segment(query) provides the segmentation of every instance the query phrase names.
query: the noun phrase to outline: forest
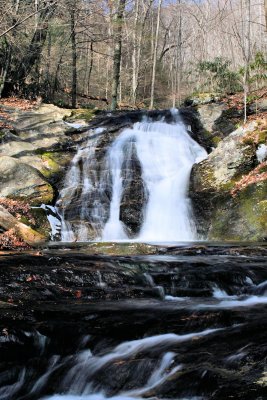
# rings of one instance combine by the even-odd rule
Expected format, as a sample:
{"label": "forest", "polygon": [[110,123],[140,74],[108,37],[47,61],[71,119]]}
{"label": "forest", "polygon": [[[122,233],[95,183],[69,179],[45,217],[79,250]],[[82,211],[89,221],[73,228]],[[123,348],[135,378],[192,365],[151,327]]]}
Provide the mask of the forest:
{"label": "forest", "polygon": [[204,92],[226,94],[243,91],[246,98],[266,83],[267,26],[267,0],[0,0],[1,19],[0,44],[0,97],[7,97],[13,95],[30,99],[42,98],[45,102],[51,102],[60,106],[95,108],[164,108],[178,106],[190,95]]}

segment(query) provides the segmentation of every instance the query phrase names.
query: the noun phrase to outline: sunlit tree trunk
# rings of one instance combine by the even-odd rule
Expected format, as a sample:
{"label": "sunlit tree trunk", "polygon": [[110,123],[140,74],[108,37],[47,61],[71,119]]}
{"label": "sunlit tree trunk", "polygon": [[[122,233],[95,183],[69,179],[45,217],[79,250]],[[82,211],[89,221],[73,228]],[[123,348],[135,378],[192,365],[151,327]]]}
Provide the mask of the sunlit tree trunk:
{"label": "sunlit tree trunk", "polygon": [[161,10],[162,0],[159,0],[157,18],[157,22],[155,40],[154,47],[153,60],[152,71],[151,90],[150,109],[153,109],[154,107],[154,98],[155,80],[156,70],[157,58],[158,42],[159,32],[160,16]]}
{"label": "sunlit tree trunk", "polygon": [[244,31],[244,57],[245,61],[244,74],[243,80],[244,94],[244,122],[246,122],[247,118],[247,98],[249,90],[249,66],[251,53],[250,44],[250,17],[251,7],[250,0],[245,0],[244,3],[245,10],[244,11],[245,15],[245,19],[244,24],[245,24]]}
{"label": "sunlit tree trunk", "polygon": [[113,19],[113,28],[114,42],[113,65],[112,91],[112,98],[111,109],[116,110],[118,103],[118,90],[120,78],[121,55],[122,45],[122,39],[123,19],[124,9],[125,11],[126,0],[118,0],[118,6]]}

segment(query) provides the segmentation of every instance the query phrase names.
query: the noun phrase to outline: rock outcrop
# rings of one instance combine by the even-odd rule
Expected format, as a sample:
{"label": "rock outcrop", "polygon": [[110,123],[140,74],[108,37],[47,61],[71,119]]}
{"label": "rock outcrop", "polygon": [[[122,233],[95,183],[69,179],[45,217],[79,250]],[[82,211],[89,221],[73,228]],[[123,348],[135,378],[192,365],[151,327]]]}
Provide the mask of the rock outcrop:
{"label": "rock outcrop", "polygon": [[[38,109],[25,112],[9,108],[6,110],[10,117],[14,128],[9,130],[5,129],[1,131],[0,140],[0,197],[21,201],[32,206],[39,206],[42,204],[51,204],[56,197],[60,183],[73,156],[73,152],[76,150],[77,144],[82,138],[82,131],[86,131],[87,123],[79,120],[79,124],[67,123],[63,120],[72,115],[72,110],[62,109],[53,105],[47,104],[43,104]],[[39,226],[44,225],[42,220]],[[39,215],[35,215],[38,220]],[[22,232],[21,237],[24,239]],[[43,219],[43,214],[40,218]]]}
{"label": "rock outcrop", "polygon": [[[194,139],[210,152],[208,159],[193,167],[190,191],[200,234],[212,240],[237,239],[264,239],[266,235],[266,182],[262,177],[265,172],[263,165],[261,170],[254,173],[253,178],[249,176],[260,163],[264,162],[267,134],[262,131],[258,132],[257,124],[234,130],[233,113],[240,117],[238,110],[228,109],[226,103],[207,98],[202,101],[195,102],[192,107],[182,107],[179,114]],[[93,157],[96,167],[93,180],[102,179],[99,173],[109,174],[105,187],[95,185],[103,205],[104,223],[109,217],[109,205],[111,197],[111,175],[105,168],[105,158],[108,147],[124,128],[131,126],[145,115],[156,120],[164,117],[167,122],[174,122],[175,115],[169,110],[119,112],[110,114],[102,113],[89,123],[93,115],[92,111],[85,110],[75,111],[61,109],[52,105],[42,105],[39,109],[28,112],[8,111],[12,116],[14,129],[0,131],[0,197],[22,200],[33,206],[39,206],[43,203],[52,204],[62,186],[64,177],[78,146],[89,138],[97,139]],[[131,165],[123,165],[124,189],[120,211],[120,218],[129,230],[129,235],[138,233],[142,220],[142,211],[147,200],[146,191],[141,176],[142,171],[133,147]],[[81,205],[71,201],[66,212],[76,225]],[[96,233],[101,228],[97,219],[90,224],[85,218],[86,228],[92,232],[91,237],[96,237]],[[88,213],[93,202],[92,195],[88,200]],[[263,99],[257,106],[264,110],[265,104]],[[248,177],[249,185],[241,183]],[[87,173],[92,175],[91,166],[86,166],[91,170]],[[254,174],[261,174],[260,180]],[[132,173],[128,174],[131,167]]]}
{"label": "rock outcrop", "polygon": [[0,159],[0,197],[7,197],[13,199],[22,200],[34,206],[37,206],[43,203],[51,204],[54,196],[53,188],[37,170],[31,166],[21,162],[13,157],[3,156]]}
{"label": "rock outcrop", "polygon": [[202,236],[212,240],[265,240],[267,236],[267,216],[266,209],[267,179],[265,179],[265,170],[264,165],[259,167],[259,171],[252,173],[259,163],[256,156],[257,143],[250,139],[258,134],[258,125],[256,121],[243,128],[239,128],[219,143],[217,148],[211,153],[207,159],[193,167],[191,178],[190,194],[192,198],[199,231]]}

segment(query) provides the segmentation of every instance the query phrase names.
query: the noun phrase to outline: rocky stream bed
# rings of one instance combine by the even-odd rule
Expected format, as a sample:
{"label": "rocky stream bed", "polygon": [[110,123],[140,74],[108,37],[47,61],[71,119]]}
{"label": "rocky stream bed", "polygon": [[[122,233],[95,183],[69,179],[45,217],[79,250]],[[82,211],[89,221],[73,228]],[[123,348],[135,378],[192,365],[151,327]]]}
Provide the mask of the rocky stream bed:
{"label": "rocky stream bed", "polygon": [[0,400],[30,400],[46,398],[61,399],[102,399],[115,396],[119,400],[130,398],[169,399],[263,400],[267,398],[266,362],[267,352],[266,332],[267,328],[267,274],[266,263],[267,247],[263,244],[228,244],[162,245],[94,243],[86,245],[74,245],[66,247],[54,244],[25,253],[0,253]]}

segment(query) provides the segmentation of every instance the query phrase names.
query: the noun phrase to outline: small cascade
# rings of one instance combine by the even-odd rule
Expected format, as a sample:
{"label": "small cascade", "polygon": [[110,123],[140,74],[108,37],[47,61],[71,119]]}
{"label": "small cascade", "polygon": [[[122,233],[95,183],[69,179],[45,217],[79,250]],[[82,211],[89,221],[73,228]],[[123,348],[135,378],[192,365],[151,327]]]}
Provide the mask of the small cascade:
{"label": "small cascade", "polygon": [[103,131],[97,128],[95,137],[90,137],[85,145],[79,148],[78,152],[73,159],[69,170],[66,175],[63,188],[60,193],[56,206],[58,213],[61,218],[61,241],[66,242],[72,242],[76,241],[83,242],[93,239],[100,239],[101,232],[103,228],[103,223],[107,209],[105,206],[107,199],[105,195],[107,180],[103,175],[101,179],[98,179],[98,172],[96,168],[95,153],[98,144],[99,136]]}
{"label": "small cascade", "polygon": [[196,231],[193,219],[190,200],[187,195],[191,168],[193,164],[202,160],[206,157],[207,153],[200,145],[191,138],[176,111],[173,115],[175,122],[171,124],[161,121],[154,122],[147,119],[142,122],[135,123],[132,128],[124,129],[111,143],[101,161],[96,157],[96,153],[101,135],[96,135],[88,140],[87,144],[79,149],[66,176],[64,187],[60,194],[57,206],[62,219],[62,232],[61,239],[66,242],[95,240],[110,241],[127,241],[132,240],[144,242],[149,241],[155,242],[170,241],[191,241],[197,239]]}

